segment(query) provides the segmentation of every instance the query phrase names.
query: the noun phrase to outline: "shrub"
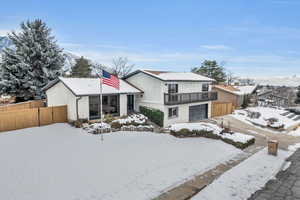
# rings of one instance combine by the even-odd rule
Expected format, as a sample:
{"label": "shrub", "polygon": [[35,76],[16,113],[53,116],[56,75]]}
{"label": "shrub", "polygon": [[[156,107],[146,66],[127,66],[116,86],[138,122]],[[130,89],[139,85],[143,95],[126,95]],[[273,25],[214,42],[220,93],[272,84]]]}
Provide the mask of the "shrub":
{"label": "shrub", "polygon": [[116,119],[110,114],[108,114],[104,116],[104,122],[106,123],[110,123],[114,120]]}
{"label": "shrub", "polygon": [[217,139],[221,140],[226,143],[230,144],[240,149],[243,149],[255,143],[255,138],[254,138],[250,140],[246,143],[236,142],[228,138],[224,138],[219,135],[214,134],[212,131],[200,130],[195,130],[191,131],[187,129],[182,129],[178,131],[171,131],[171,135],[175,136],[176,137],[203,137],[213,139]]}
{"label": "shrub", "polygon": [[122,127],[122,123],[121,125],[118,121],[115,121],[110,124],[111,126],[111,128],[116,129],[120,129]]}
{"label": "shrub", "polygon": [[140,111],[143,115],[147,116],[150,120],[156,124],[161,127],[163,127],[164,115],[165,114],[161,111],[157,109],[150,108],[142,106],[140,106]]}

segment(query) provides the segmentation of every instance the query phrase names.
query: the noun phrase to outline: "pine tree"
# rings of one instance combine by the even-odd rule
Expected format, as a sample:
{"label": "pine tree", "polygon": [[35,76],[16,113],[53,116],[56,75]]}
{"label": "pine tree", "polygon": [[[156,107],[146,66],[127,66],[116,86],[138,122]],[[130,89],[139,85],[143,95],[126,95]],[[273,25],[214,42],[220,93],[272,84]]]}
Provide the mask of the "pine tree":
{"label": "pine tree", "polygon": [[70,76],[73,77],[84,78],[93,76],[91,74],[92,70],[92,66],[89,62],[88,60],[83,57],[78,58],[80,59],[76,59],[76,63],[72,68]]}
{"label": "pine tree", "polygon": [[218,83],[223,82],[225,82],[227,77],[225,71],[223,67],[218,65],[219,64],[215,61],[205,60],[199,68],[197,67],[192,69],[192,72],[194,72],[202,75],[213,79],[217,81]]}
{"label": "pine tree", "polygon": [[38,99],[45,97],[42,88],[52,80],[56,79],[61,73],[65,58],[62,53],[62,49],[59,48],[53,36],[51,36],[51,29],[41,20],[38,19],[33,21],[29,21],[21,23],[21,32],[19,33],[13,32],[9,34],[9,39],[14,43],[14,48],[4,50],[2,58],[0,77],[1,77],[0,88],[0,93],[16,96],[19,100]]}

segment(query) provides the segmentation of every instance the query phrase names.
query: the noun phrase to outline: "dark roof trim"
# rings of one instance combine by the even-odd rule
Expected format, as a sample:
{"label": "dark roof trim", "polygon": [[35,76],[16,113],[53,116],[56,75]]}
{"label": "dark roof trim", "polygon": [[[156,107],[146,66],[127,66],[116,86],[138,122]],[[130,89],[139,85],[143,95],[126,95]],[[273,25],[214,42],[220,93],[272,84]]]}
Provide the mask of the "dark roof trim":
{"label": "dark roof trim", "polygon": [[[78,95],[69,87],[62,81],[58,78],[59,79],[56,79],[52,81],[41,90],[45,91],[48,90],[54,86],[58,83],[60,82],[63,83],[63,84],[68,90],[72,92],[73,95],[77,97],[90,96],[97,96],[101,94],[96,93],[92,94],[88,94]],[[111,95],[115,94],[113,95],[124,94],[135,94],[144,93],[143,91],[130,84],[128,84],[134,87],[140,91],[141,92],[130,92],[114,93],[105,93],[102,95]],[[128,83],[127,81],[123,80],[124,81],[127,83]]]}
{"label": "dark roof trim", "polygon": [[[106,95],[113,95],[128,94],[139,94],[143,92],[135,92],[133,93],[106,93],[102,94],[105,96]],[[88,96],[98,96],[101,94],[85,94],[81,95],[76,95],[81,97]]]}
{"label": "dark roof trim", "polygon": [[131,83],[126,80],[122,80],[125,82],[129,85],[140,91],[142,93],[144,93],[144,91],[143,91]]}
{"label": "dark roof trim", "polygon": [[212,80],[164,80],[156,76],[151,74],[152,73],[145,73],[145,72],[141,70],[137,70],[133,72],[122,78],[124,79],[124,80],[133,76],[139,73],[143,73],[149,76],[157,79],[164,82],[206,82],[210,83],[211,82],[215,82]]}

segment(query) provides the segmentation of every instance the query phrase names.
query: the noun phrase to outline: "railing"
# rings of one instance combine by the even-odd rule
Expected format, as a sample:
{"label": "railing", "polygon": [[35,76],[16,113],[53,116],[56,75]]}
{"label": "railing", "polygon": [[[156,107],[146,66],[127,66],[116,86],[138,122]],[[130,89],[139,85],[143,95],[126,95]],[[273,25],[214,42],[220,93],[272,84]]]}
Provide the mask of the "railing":
{"label": "railing", "polygon": [[196,93],[165,93],[164,96],[164,104],[167,105],[173,105],[191,103],[207,101],[210,101],[217,100],[217,92],[198,92]]}

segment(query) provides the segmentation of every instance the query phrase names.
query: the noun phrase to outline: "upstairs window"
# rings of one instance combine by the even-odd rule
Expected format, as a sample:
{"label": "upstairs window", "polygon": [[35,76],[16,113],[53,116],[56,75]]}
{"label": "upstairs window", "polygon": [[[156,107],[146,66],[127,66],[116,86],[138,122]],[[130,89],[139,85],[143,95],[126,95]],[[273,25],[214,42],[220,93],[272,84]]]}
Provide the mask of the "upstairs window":
{"label": "upstairs window", "polygon": [[202,91],[205,92],[209,91],[209,84],[205,83],[206,84],[202,84]]}
{"label": "upstairs window", "polygon": [[168,93],[178,93],[178,84],[168,84]]}

